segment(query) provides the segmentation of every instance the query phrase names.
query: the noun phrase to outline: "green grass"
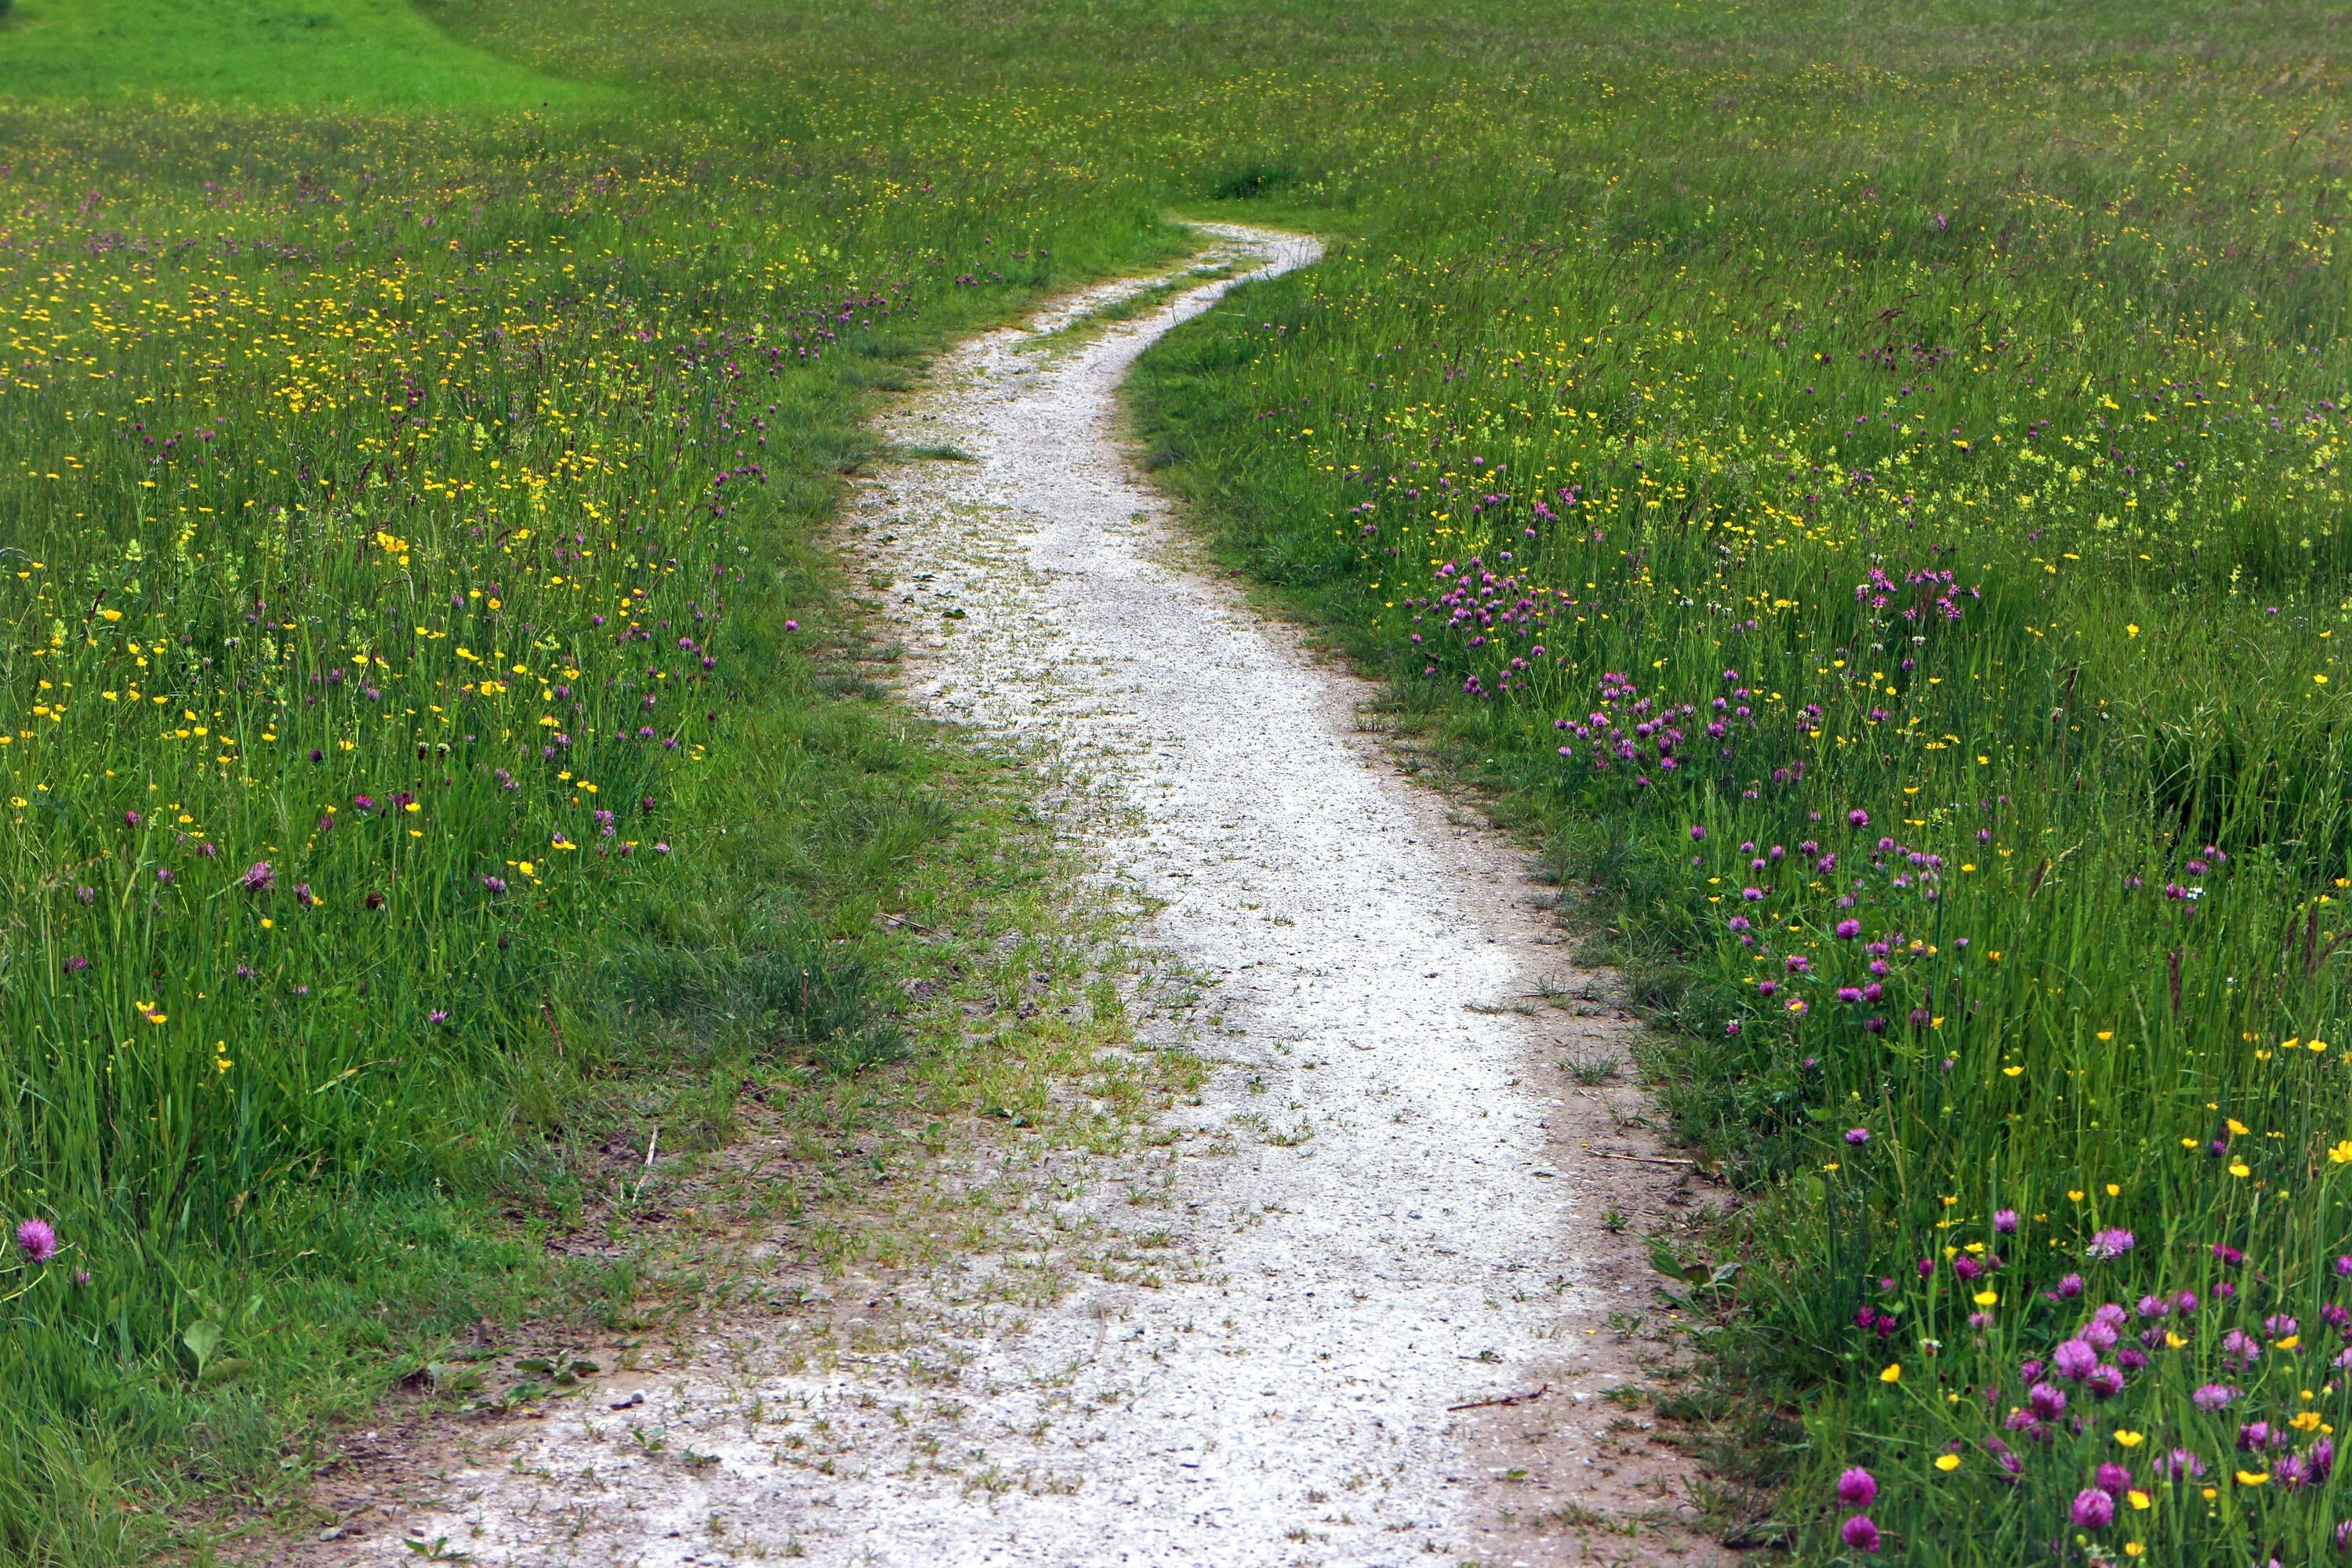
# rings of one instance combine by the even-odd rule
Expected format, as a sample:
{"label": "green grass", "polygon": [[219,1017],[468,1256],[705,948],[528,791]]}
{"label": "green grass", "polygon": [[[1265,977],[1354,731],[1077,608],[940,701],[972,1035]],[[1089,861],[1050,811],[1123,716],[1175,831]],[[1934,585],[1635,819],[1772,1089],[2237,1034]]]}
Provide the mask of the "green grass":
{"label": "green grass", "polygon": [[[56,53],[37,83],[100,101],[6,104],[0,545],[23,552],[4,609],[11,898],[0,1194],[79,1249],[18,1279],[0,1519],[13,1553],[96,1563],[145,1550],[153,1527],[89,1499],[275,1497],[275,1463],[473,1310],[611,1289],[536,1272],[499,1283],[517,1232],[481,1216],[585,1206],[577,1143],[692,1085],[709,1142],[739,1064],[805,1109],[952,1102],[995,1063],[1064,1048],[934,1030],[888,999],[919,954],[877,914],[953,896],[976,952],[1024,883],[1002,809],[961,806],[970,763],[906,733],[836,652],[857,645],[820,527],[866,400],[924,350],[1046,290],[1172,252],[1163,213],[1268,217],[1343,238],[1320,267],[1240,295],[1148,357],[1137,390],[1152,457],[1237,563],[1357,653],[1573,880],[1671,1042],[1654,1065],[1679,1121],[1747,1197],[1717,1251],[1745,1263],[1736,1300],[1696,1310],[1750,1528],[1817,1562],[1852,1556],[1832,1479],[1867,1465],[1885,1557],[1927,1563],[2315,1561],[2351,1507],[2313,1452],[2348,1408],[2329,1321],[2345,1244],[2347,801],[2343,203],[2352,135],[2330,5],[1644,4],[932,5],[452,2],[433,11],[411,113],[337,68],[277,98],[217,83],[304,79],[236,44],[187,51],[205,80],[151,81],[171,50]],[[2199,1313],[2130,1321],[2119,1395],[2065,1382],[2070,1421],[2024,1425],[2028,1376],[2098,1303],[2190,1289]],[[2150,1506],[2079,1526],[2069,1515],[2102,1462],[2127,1464]],[[184,1337],[201,1321],[252,1367],[205,1384]],[[419,14],[349,11],[352,34],[384,49]],[[2234,1446],[2256,1418],[2293,1435],[2257,1460]],[[2196,1453],[2206,1480],[2158,1475],[2172,1447]]]}
{"label": "green grass", "polygon": [[425,10],[398,0],[17,0],[0,21],[0,96],[68,100],[159,97],[174,101],[225,101],[284,107],[341,104],[381,110],[514,110],[579,106],[611,94],[523,67],[451,40]]}

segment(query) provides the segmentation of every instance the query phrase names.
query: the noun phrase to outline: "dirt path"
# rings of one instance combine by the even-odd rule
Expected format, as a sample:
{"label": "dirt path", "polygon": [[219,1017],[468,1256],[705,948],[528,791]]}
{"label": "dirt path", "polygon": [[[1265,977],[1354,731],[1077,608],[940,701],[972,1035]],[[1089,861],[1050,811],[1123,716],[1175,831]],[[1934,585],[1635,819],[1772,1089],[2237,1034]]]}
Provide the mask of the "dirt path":
{"label": "dirt path", "polygon": [[[1632,1028],[1570,963],[1511,847],[1402,776],[1355,718],[1368,688],[1315,661],[1214,576],[1194,571],[1118,445],[1117,388],[1139,351],[1233,285],[1209,280],[1091,335],[1040,338],[1145,286],[1108,284],[959,351],[887,424],[906,447],[957,448],[974,461],[908,461],[867,489],[849,524],[893,576],[916,697],[940,713],[1035,745],[1102,868],[1159,903],[1145,936],[1210,983],[1183,1028],[1215,1066],[1202,1096],[1124,1154],[1066,1157],[1039,1176],[1034,1232],[1060,1259],[1049,1289],[1016,1289],[1007,1257],[971,1258],[924,1278],[845,1283],[815,1329],[769,1315],[715,1324],[683,1362],[502,1429],[454,1456],[437,1506],[355,1550],[367,1563],[414,1561],[398,1536],[441,1537],[481,1563],[709,1563],[796,1554],[822,1563],[1276,1565],[1699,1560],[1670,1528],[1688,1468],[1654,1440],[1637,1387],[1659,1345],[1621,1314],[1660,1314],[1638,1237],[1706,1193],[1647,1139],[1626,1074],[1586,1087]],[[1315,259],[1311,239],[1219,228],[1213,260],[1276,272]],[[1523,1404],[1454,1408],[1544,1388]]]}

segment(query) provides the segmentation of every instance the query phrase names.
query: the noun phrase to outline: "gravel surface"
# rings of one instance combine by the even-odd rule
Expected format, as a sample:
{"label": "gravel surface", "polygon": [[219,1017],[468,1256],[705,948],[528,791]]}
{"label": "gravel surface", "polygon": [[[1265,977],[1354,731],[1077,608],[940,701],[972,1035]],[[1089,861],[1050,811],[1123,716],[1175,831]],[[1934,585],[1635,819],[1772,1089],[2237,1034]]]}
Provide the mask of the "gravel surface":
{"label": "gravel surface", "polygon": [[1669,1355],[1640,1237],[1712,1194],[1644,1131],[1630,1071],[1582,1088],[1561,1063],[1619,1058],[1633,1034],[1605,976],[1577,970],[1514,847],[1457,805],[1408,779],[1358,711],[1370,693],[1192,559],[1122,446],[1118,387],[1140,351],[1244,280],[1314,261],[1313,239],[1220,226],[1205,263],[1231,265],[1106,326],[1083,321],[1155,280],[1103,285],[957,351],[884,424],[900,446],[970,456],[905,461],[866,487],[850,510],[861,552],[891,574],[911,699],[936,713],[1030,749],[1100,876],[1139,892],[1153,910],[1139,936],[1204,985],[1182,1017],[1144,1023],[1213,1063],[1204,1090],[1118,1154],[1062,1154],[1038,1170],[1024,1221],[1036,1244],[891,1279],[834,1281],[802,1313],[713,1320],[673,1365],[610,1381],[544,1415],[451,1437],[429,1500],[349,1543],[346,1562],[415,1562],[407,1536],[490,1563],[710,1563],[801,1554],[816,1563],[1253,1565],[1712,1561],[1676,1528],[1690,1472],[1637,1396]]}

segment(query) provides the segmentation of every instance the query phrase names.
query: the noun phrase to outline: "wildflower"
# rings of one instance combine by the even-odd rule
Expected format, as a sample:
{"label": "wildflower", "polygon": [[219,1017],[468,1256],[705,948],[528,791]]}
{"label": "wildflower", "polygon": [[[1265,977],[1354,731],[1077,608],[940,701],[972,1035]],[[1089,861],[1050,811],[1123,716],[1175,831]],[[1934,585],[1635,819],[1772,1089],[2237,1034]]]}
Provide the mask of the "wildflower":
{"label": "wildflower", "polygon": [[377,910],[383,909],[387,901],[383,892],[372,890],[365,896],[364,902],[366,908],[371,910]]}
{"label": "wildflower", "polygon": [[2092,1373],[2086,1384],[2095,1396],[2102,1399],[2112,1398],[2122,1393],[2126,1385],[2126,1379],[2121,1370],[2114,1364],[2102,1364]]}
{"label": "wildflower", "polygon": [[2098,1364],[2098,1352],[2090,1344],[2080,1338],[2066,1340],[2058,1346],[2053,1355],[2053,1367],[2061,1375],[2077,1383],[2088,1378]]}
{"label": "wildflower", "polygon": [[2192,1401],[2200,1410],[2214,1411],[2227,1407],[2239,1396],[2239,1390],[2232,1386],[2216,1383],[2210,1383],[2198,1388],[2192,1394]]}
{"label": "wildflower", "polygon": [[2062,1278],[2054,1289],[2054,1295],[2061,1300],[2070,1300],[2079,1297],[2084,1289],[2084,1283],[2080,1274],[2070,1274]]}
{"label": "wildflower", "polygon": [[2070,1510],[2072,1519],[2077,1526],[2086,1530],[2102,1530],[2112,1522],[2115,1510],[2115,1499],[2107,1493],[2095,1488],[2080,1490],[2074,1498]]}
{"label": "wildflower", "polygon": [[2086,1249],[2086,1256],[2095,1261],[2109,1261],[2121,1257],[2134,1249],[2137,1241],[2130,1231],[2116,1227],[2109,1227],[2095,1232]]}
{"label": "wildflower", "polygon": [[46,1221],[36,1217],[21,1222],[16,1230],[16,1237],[18,1248],[30,1262],[37,1265],[45,1264],[57,1255],[58,1244],[54,1228]]}
{"label": "wildflower", "polygon": [[1860,921],[1849,918],[1839,921],[1834,929],[1835,934],[1840,940],[1853,940],[1860,936],[1861,929]]}
{"label": "wildflower", "polygon": [[275,874],[270,863],[265,860],[257,862],[247,869],[240,880],[240,884],[247,892],[264,893],[271,890],[275,884]]}
{"label": "wildflower", "polygon": [[1850,826],[1859,828],[1867,826],[1871,819],[1867,812],[1858,807],[1849,811],[1847,817]]}
{"label": "wildflower", "polygon": [[2043,1422],[2053,1422],[2065,1411],[2067,1405],[2066,1395],[2053,1385],[2044,1382],[2034,1384],[2028,1392],[2028,1403],[2034,1415]]}
{"label": "wildflower", "polygon": [[1836,1480],[1836,1495],[1842,1506],[1854,1510],[1864,1510],[1871,1507],[1879,1489],[1874,1478],[1867,1468],[1854,1467],[1844,1470]]}
{"label": "wildflower", "polygon": [[2018,1228],[2019,1217],[2015,1210],[2003,1208],[1995,1213],[1992,1227],[1996,1234],[2006,1235],[2014,1234]]}
{"label": "wildflower", "polygon": [[2131,1489],[2133,1478],[2128,1468],[2109,1461],[2099,1466],[2095,1473],[2095,1483],[2098,1489],[2112,1499],[2120,1499]]}
{"label": "wildflower", "polygon": [[2261,1357],[2261,1345],[2242,1330],[2232,1329],[2224,1337],[2222,1343],[2222,1360],[2241,1370],[2250,1367]]}
{"label": "wildflower", "polygon": [[1845,1545],[1851,1550],[1865,1553],[1875,1553],[1881,1549],[1882,1538],[1878,1529],[1866,1514],[1856,1514],[1846,1521],[1842,1528],[1841,1537]]}
{"label": "wildflower", "polygon": [[2201,1458],[2187,1448],[2176,1447],[2168,1455],[2159,1457],[2154,1467],[2159,1479],[2168,1479],[2202,1478],[2207,1471]]}

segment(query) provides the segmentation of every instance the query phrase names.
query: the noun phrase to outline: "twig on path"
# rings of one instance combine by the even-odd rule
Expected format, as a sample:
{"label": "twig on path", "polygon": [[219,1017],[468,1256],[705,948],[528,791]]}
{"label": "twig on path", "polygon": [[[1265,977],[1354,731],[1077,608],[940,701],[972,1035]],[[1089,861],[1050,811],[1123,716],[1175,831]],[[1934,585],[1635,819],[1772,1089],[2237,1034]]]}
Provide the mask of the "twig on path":
{"label": "twig on path", "polygon": [[1529,1393],[1509,1394],[1470,1402],[1447,1407],[1450,1413],[1486,1407],[1507,1407],[1532,1402],[1545,1395],[1550,1389],[1547,1384]]}
{"label": "twig on path", "polygon": [[1589,1156],[1672,1166],[1697,1168],[1698,1162],[1689,1159],[1653,1156],[1611,1151],[1586,1150]]}

